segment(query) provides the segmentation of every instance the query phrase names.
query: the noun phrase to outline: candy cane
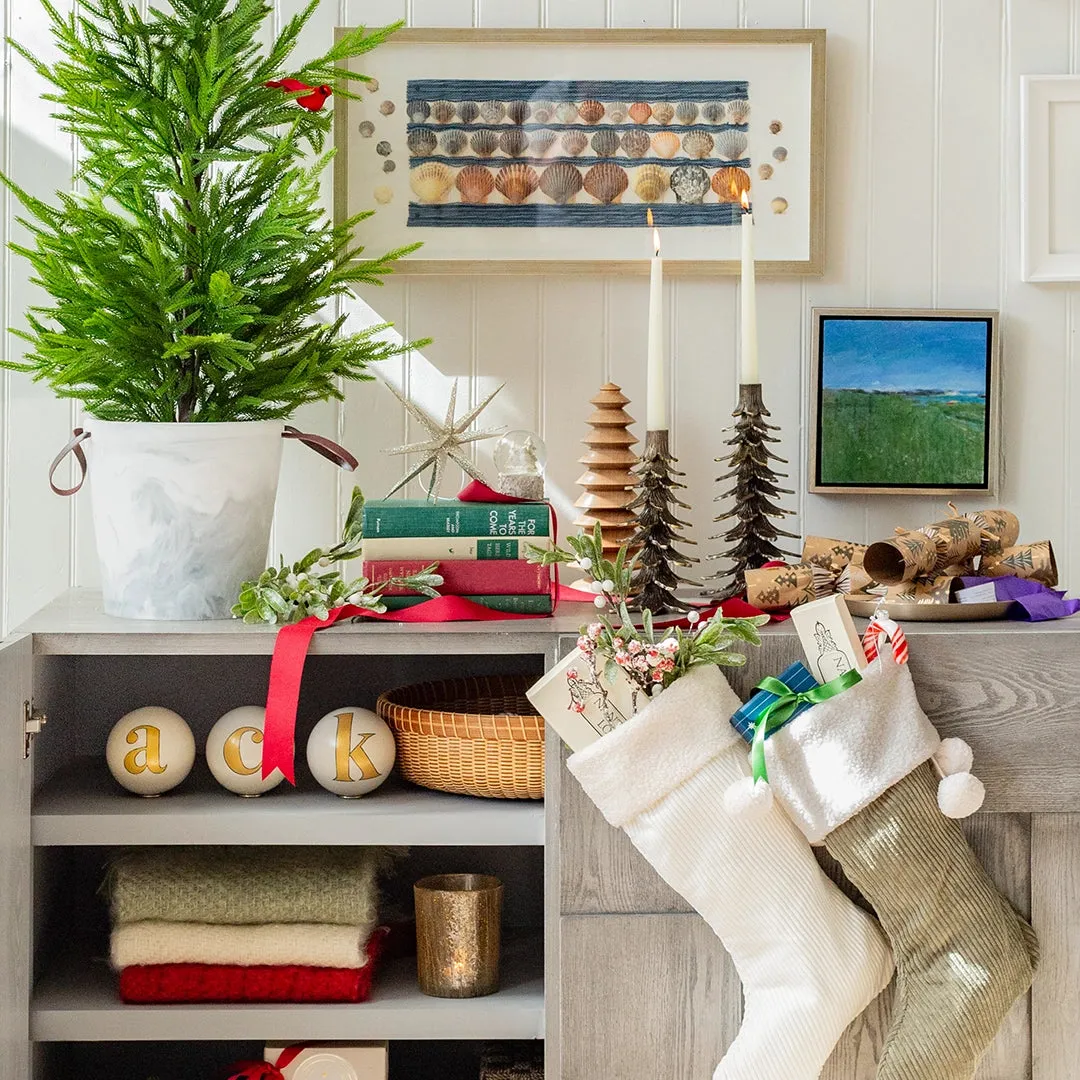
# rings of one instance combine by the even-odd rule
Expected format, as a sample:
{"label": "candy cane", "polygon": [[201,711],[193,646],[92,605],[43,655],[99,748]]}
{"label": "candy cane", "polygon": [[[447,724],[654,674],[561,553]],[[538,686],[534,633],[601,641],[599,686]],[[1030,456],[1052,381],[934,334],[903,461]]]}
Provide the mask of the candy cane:
{"label": "candy cane", "polygon": [[900,665],[908,662],[909,652],[905,634],[900,626],[893,619],[875,617],[871,621],[864,635],[862,643],[865,656],[869,663],[877,659],[883,639],[891,642],[894,660]]}

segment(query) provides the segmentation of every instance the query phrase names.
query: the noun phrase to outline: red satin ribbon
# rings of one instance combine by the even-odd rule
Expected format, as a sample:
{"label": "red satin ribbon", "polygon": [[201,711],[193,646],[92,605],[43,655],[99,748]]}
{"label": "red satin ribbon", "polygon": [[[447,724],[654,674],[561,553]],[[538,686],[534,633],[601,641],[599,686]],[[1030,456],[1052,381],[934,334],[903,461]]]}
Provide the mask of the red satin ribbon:
{"label": "red satin ribbon", "polygon": [[274,1064],[260,1061],[239,1061],[230,1066],[230,1074],[227,1080],[285,1080],[283,1070],[289,1066],[307,1047],[302,1044],[287,1047],[283,1050]]}

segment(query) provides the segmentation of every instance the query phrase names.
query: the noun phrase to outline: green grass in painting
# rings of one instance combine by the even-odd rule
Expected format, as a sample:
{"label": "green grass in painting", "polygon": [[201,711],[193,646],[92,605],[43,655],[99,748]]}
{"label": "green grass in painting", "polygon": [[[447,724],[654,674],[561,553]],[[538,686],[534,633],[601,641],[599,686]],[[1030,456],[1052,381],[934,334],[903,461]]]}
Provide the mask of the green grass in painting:
{"label": "green grass in painting", "polygon": [[924,403],[902,393],[873,393],[846,389],[824,391],[821,418],[821,482],[825,484],[905,485],[914,486],[981,484],[983,480],[985,413],[983,402],[956,401],[943,396]]}

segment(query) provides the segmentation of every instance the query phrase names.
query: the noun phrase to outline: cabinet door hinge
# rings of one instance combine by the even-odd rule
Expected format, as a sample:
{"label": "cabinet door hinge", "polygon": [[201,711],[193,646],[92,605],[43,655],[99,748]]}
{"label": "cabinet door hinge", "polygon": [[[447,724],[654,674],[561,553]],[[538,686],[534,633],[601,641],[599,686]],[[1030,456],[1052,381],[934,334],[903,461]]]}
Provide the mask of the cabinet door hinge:
{"label": "cabinet door hinge", "polygon": [[36,709],[31,701],[27,699],[24,703],[24,759],[29,757],[33,738],[40,733],[47,721],[47,716]]}

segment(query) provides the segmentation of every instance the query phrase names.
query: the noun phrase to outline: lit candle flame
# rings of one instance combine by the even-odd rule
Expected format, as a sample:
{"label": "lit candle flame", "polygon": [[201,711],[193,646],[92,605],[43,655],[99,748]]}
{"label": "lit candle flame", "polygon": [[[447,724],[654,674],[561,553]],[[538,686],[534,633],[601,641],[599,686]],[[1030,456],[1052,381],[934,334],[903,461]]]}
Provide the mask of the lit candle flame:
{"label": "lit candle flame", "polygon": [[651,207],[647,211],[647,223],[649,227],[653,229],[654,255],[660,256],[660,235],[658,230],[655,226]]}
{"label": "lit candle flame", "polygon": [[[750,206],[748,194],[748,189],[743,189],[740,193],[740,202],[744,211],[749,211]],[[732,187],[734,192],[735,186],[733,182]]]}

